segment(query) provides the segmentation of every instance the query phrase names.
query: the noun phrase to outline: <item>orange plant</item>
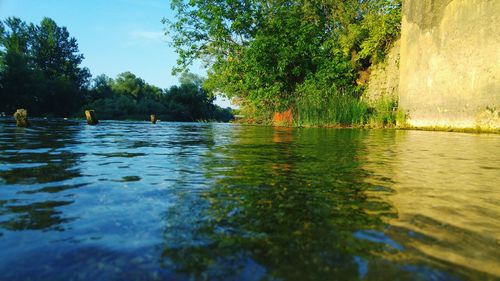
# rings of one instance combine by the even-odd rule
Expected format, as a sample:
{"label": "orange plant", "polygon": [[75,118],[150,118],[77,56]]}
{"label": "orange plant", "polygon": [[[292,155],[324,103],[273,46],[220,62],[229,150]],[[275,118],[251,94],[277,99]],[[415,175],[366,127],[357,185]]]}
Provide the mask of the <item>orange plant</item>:
{"label": "orange plant", "polygon": [[293,116],[292,109],[290,108],[287,110],[282,112],[278,112],[274,114],[273,119],[273,123],[274,125],[283,126],[291,126],[293,121]]}

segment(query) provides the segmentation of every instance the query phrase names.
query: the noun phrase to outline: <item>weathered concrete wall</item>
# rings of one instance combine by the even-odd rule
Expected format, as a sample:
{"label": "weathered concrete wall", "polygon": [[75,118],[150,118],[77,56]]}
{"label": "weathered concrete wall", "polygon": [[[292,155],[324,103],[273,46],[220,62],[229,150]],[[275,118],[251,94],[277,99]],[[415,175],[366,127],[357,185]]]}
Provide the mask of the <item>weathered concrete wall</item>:
{"label": "weathered concrete wall", "polygon": [[410,114],[407,121],[411,126],[425,127],[479,128],[489,130],[500,130],[500,0],[405,0],[403,4],[399,90],[400,94],[399,106]]}
{"label": "weathered concrete wall", "polygon": [[391,49],[385,58],[384,62],[374,65],[370,69],[370,75],[367,89],[362,98],[367,101],[371,105],[375,104],[379,100],[398,100],[399,94],[399,78],[400,42],[396,41]]}

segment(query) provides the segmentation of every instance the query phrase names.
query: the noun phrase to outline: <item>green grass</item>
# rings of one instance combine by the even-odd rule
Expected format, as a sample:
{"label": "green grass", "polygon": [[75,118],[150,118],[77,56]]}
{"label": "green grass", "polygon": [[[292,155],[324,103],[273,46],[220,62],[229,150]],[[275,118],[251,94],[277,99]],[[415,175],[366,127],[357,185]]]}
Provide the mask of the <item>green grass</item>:
{"label": "green grass", "polygon": [[294,126],[346,126],[361,125],[365,123],[368,110],[368,106],[364,102],[360,101],[353,97],[340,95],[334,95],[318,100],[307,98],[300,99],[296,104],[294,112]]}
{"label": "green grass", "polygon": [[377,127],[381,128],[386,127],[396,127],[396,122],[400,117],[398,113],[397,106],[398,106],[396,101],[388,99],[383,99],[376,102],[370,110],[368,121],[368,125],[371,127]]}
{"label": "green grass", "polygon": [[339,95],[315,100],[308,98],[302,99],[296,103],[294,114],[294,126],[364,126],[372,128],[394,128],[396,125],[404,127],[406,123],[406,115],[403,110],[399,109],[396,101],[388,99],[380,100],[371,106],[365,102],[350,96],[343,96]]}
{"label": "green grass", "polygon": [[378,101],[370,107],[366,126],[372,128],[404,128],[408,126],[406,121],[407,117],[407,113],[403,109],[399,107],[397,101],[389,99],[383,99]]}

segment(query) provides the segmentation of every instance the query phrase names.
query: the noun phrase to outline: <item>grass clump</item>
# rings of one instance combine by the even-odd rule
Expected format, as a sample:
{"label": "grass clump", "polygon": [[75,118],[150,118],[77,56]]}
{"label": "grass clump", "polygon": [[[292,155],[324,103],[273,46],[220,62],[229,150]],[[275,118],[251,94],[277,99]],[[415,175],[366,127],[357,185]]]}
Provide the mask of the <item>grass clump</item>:
{"label": "grass clump", "polygon": [[382,99],[370,106],[365,102],[354,97],[346,95],[333,95],[316,99],[309,97],[301,98],[296,104],[294,110],[294,126],[336,126],[341,127],[350,126],[354,127],[361,126],[365,126],[371,128],[385,128],[406,127],[406,113],[398,107],[397,101],[389,99]]}
{"label": "grass clump", "polygon": [[406,127],[406,113],[402,109],[398,107],[398,102],[393,99],[384,98],[377,101],[369,108],[367,116],[367,126],[373,128],[383,128]]}
{"label": "grass clump", "polygon": [[299,126],[351,126],[362,125],[366,120],[368,109],[367,104],[353,97],[346,95],[332,95],[319,99],[305,98],[301,99],[296,103],[294,115],[295,116],[294,125]]}

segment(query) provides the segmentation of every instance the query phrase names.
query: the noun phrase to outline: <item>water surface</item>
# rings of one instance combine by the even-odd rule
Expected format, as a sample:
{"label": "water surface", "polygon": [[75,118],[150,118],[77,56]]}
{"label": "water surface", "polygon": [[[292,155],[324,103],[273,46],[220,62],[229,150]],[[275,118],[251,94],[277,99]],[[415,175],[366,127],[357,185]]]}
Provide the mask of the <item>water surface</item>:
{"label": "water surface", "polygon": [[500,280],[500,136],[416,131],[334,129],[291,129],[220,124],[123,122],[105,121],[97,126],[88,126],[79,121],[34,120],[31,129],[16,128],[11,119],[1,119],[0,124],[0,266],[0,280],[407,280]]}

